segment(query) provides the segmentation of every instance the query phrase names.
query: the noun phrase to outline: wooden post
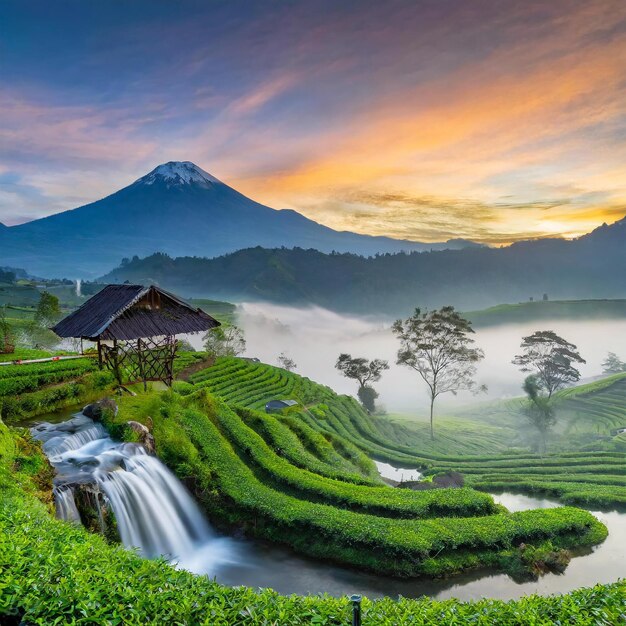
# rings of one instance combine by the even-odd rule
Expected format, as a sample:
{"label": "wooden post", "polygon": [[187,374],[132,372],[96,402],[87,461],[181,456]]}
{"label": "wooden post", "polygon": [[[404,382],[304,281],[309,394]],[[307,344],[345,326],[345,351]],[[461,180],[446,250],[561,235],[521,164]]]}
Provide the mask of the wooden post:
{"label": "wooden post", "polygon": [[113,352],[114,370],[115,376],[117,380],[119,385],[122,386],[122,379],[120,369],[120,363],[117,346],[117,339],[113,339]]}
{"label": "wooden post", "polygon": [[137,340],[137,354],[138,362],[139,366],[140,376],[143,380],[144,392],[147,391],[147,384],[145,367],[144,356],[142,349],[141,339],[139,337]]}

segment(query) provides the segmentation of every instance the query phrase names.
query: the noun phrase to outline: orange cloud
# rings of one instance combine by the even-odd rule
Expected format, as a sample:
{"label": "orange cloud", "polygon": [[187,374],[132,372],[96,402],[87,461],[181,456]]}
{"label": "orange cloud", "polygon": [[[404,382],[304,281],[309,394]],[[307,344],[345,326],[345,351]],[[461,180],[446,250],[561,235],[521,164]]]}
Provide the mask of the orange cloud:
{"label": "orange cloud", "polygon": [[[234,180],[243,190],[272,205],[291,206],[334,227],[383,234],[393,232],[394,205],[376,206],[375,215],[358,211],[344,199],[346,194],[366,191],[468,198],[498,208],[491,219],[494,232],[510,231],[511,241],[516,230],[535,232],[539,236],[560,232],[571,237],[626,210],[626,183],[620,163],[624,155],[624,143],[606,129],[626,119],[624,76],[626,72],[626,39],[603,34],[621,18],[624,8],[609,2],[601,16],[585,8],[563,20],[560,32],[547,31],[541,41],[523,42],[455,73],[375,102],[367,112],[355,116],[340,130],[333,129],[314,140],[313,156],[270,176]],[[538,212],[533,203],[564,198],[562,188],[568,185],[578,188],[565,195],[568,209],[557,217],[553,211]],[[415,212],[413,220],[406,212],[402,218],[412,222],[411,238],[429,237],[422,212]],[[471,216],[459,212],[450,237],[471,225]],[[502,205],[501,198],[514,195],[515,212]],[[584,197],[602,192],[607,197],[589,203]]]}

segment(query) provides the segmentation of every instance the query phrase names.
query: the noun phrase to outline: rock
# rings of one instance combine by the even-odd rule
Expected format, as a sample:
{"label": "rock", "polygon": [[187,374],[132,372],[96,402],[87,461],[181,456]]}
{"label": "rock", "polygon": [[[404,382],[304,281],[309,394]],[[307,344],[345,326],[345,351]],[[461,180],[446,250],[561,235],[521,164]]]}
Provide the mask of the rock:
{"label": "rock", "polygon": [[83,408],[83,414],[87,417],[96,421],[101,421],[103,415],[105,411],[112,411],[113,415],[117,415],[118,409],[116,402],[109,398],[104,398],[102,400],[89,404]]}
{"label": "rock", "polygon": [[155,455],[155,441],[153,436],[150,432],[147,427],[140,423],[132,420],[127,422],[127,425],[138,435],[139,441],[143,446],[148,454]]}

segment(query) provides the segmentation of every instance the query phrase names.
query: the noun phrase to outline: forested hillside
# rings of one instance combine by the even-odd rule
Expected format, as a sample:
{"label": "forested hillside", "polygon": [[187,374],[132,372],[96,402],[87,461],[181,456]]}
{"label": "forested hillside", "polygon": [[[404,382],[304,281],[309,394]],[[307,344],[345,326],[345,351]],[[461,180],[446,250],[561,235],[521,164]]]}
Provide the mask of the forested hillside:
{"label": "forested hillside", "polygon": [[521,242],[506,248],[474,248],[433,252],[385,254],[367,258],[351,254],[325,254],[315,250],[251,248],[218,258],[180,257],[175,259],[161,253],[127,262],[102,278],[106,282],[157,283],[163,287],[179,291],[188,296],[201,296],[231,300],[262,300],[287,304],[313,304],[340,311],[400,315],[412,311],[415,306],[434,307],[450,304],[463,310],[473,310],[508,302],[528,301],[530,297],[541,299],[545,293],[551,299],[626,298],[626,239],[621,221],[573,241],[556,239]]}

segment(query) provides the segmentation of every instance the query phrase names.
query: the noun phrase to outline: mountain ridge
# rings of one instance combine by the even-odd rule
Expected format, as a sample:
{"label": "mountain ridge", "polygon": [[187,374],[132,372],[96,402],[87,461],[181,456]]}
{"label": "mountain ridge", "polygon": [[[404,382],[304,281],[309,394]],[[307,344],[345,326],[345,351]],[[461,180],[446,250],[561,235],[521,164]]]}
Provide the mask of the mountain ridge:
{"label": "mountain ridge", "polygon": [[343,312],[356,313],[408,314],[417,306],[430,308],[451,304],[462,310],[475,310],[505,302],[519,302],[549,294],[550,300],[626,298],[626,230],[619,226],[595,231],[578,240],[549,239],[521,242],[502,248],[481,248],[388,254],[365,257],[349,254],[325,254],[316,250],[296,248],[249,248],[211,259],[192,257],[172,258],[161,253],[128,262],[105,275],[102,281],[154,283],[185,295],[233,301],[256,300],[299,306],[315,305]]}
{"label": "mountain ridge", "polygon": [[93,278],[118,264],[121,258],[136,255],[144,256],[160,251],[168,254],[213,257],[256,245],[267,247],[298,246],[329,252],[336,251],[367,255],[390,252],[466,247],[474,242],[422,243],[334,230],[307,218],[294,210],[275,210],[250,199],[192,163],[171,161],[160,165],[131,184],[95,202],[6,229],[0,229],[1,260],[4,264],[23,267],[31,273],[45,277],[66,276],[80,278]]}

